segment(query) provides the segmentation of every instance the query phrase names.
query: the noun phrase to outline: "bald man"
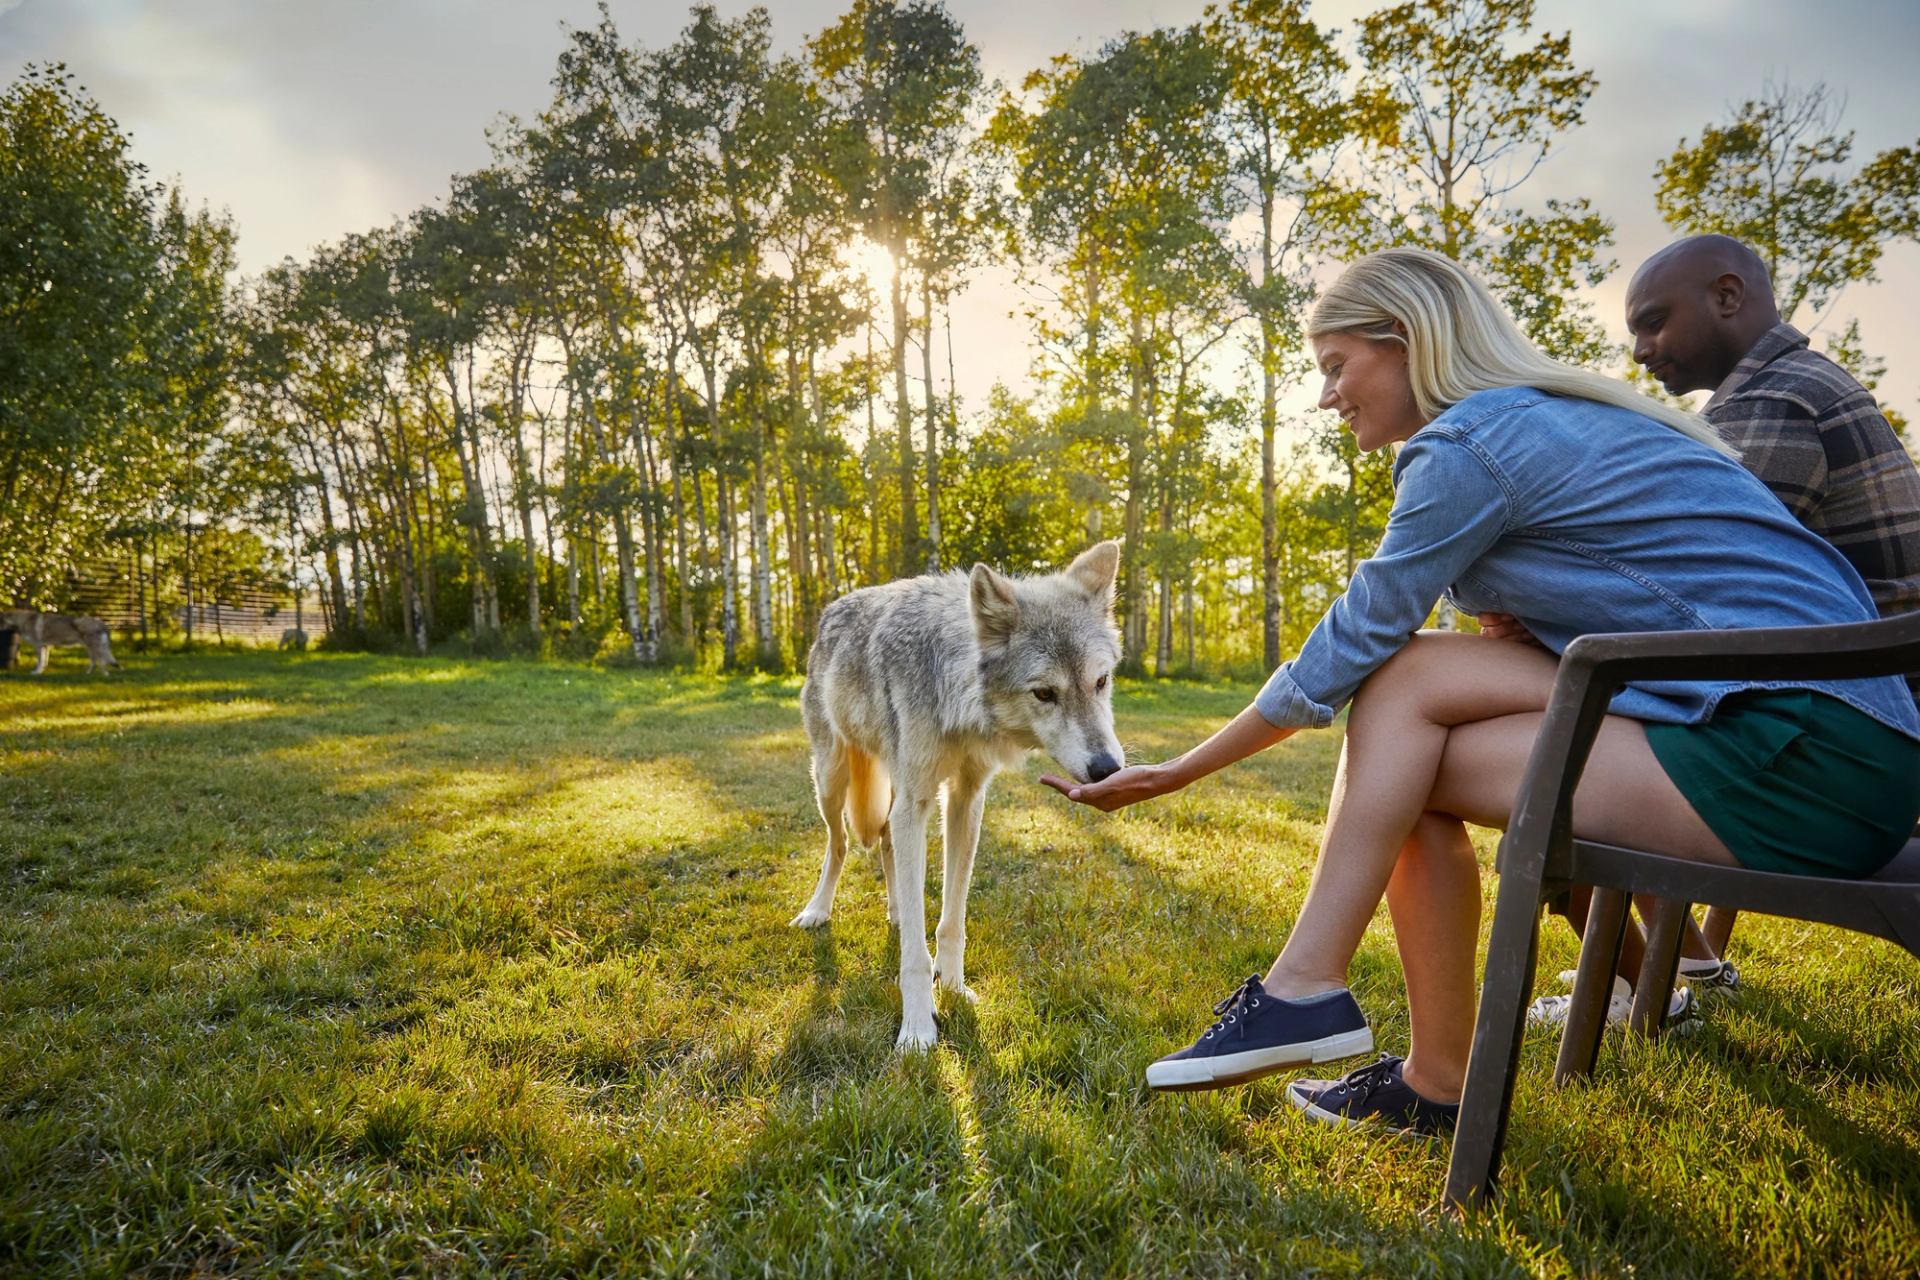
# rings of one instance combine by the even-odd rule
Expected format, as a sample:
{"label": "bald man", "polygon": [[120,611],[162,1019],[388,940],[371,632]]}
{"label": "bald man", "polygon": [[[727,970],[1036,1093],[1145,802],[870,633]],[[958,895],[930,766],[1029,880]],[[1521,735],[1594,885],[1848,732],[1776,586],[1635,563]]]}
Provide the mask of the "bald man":
{"label": "bald man", "polygon": [[[1633,356],[1671,393],[1714,391],[1703,412],[1742,453],[1742,460],[1810,530],[1827,539],[1859,572],[1883,617],[1920,610],[1920,472],[1868,391],[1838,364],[1808,348],[1808,338],[1779,317],[1767,268],[1750,247],[1724,235],[1702,235],[1680,240],[1651,257],[1633,276],[1627,296],[1627,322],[1634,339]],[[1920,675],[1909,680],[1920,697]]]}

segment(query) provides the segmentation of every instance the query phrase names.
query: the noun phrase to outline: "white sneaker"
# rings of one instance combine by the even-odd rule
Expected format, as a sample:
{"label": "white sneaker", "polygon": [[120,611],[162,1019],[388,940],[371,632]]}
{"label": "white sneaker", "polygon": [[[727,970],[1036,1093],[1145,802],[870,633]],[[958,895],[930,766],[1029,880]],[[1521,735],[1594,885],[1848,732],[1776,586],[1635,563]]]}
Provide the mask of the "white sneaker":
{"label": "white sneaker", "polygon": [[[1570,994],[1540,997],[1529,1005],[1527,1013],[1528,1024],[1538,1026],[1556,1026],[1565,1024],[1573,1000]],[[1630,1015],[1632,1003],[1632,989],[1624,979],[1616,975],[1605,1018],[1607,1026],[1625,1023]],[[1673,991],[1665,1020],[1671,1023],[1690,1017],[1693,1005],[1689,989],[1683,986]],[[1564,982],[1572,983],[1575,972],[1570,970],[1559,975]]]}
{"label": "white sneaker", "polygon": [[[1741,980],[1737,968],[1729,961],[1706,962],[1690,961],[1683,958],[1676,979],[1687,984],[1701,997],[1718,997],[1738,994],[1741,989]],[[1695,966],[1691,971],[1689,965]]]}

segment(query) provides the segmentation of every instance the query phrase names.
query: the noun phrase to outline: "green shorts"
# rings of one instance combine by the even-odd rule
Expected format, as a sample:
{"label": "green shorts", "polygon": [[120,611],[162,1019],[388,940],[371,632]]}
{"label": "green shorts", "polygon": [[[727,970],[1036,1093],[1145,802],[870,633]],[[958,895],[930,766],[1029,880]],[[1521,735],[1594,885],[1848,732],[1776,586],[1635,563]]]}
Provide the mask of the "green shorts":
{"label": "green shorts", "polygon": [[1696,725],[1645,724],[1647,739],[1662,767],[1694,809],[1743,866],[1761,871],[1840,878],[1863,878],[1878,872],[1911,840],[1920,810],[1920,743],[1832,696],[1801,689],[1747,691],[1723,698],[1711,720]]}

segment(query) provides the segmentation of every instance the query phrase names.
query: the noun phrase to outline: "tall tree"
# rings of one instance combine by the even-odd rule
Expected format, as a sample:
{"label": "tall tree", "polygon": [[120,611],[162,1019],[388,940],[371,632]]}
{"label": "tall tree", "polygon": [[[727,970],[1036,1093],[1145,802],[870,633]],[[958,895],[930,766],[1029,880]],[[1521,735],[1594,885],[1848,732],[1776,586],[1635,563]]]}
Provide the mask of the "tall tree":
{"label": "tall tree", "polygon": [[1279,396],[1283,383],[1305,367],[1297,358],[1301,311],[1311,294],[1308,259],[1319,240],[1308,212],[1314,192],[1324,183],[1345,141],[1390,119],[1378,96],[1349,99],[1342,86],[1349,64],[1335,47],[1336,32],[1320,30],[1309,17],[1307,0],[1233,0],[1223,7],[1209,6],[1205,32],[1219,48],[1229,76],[1224,122],[1240,205],[1257,213],[1258,226],[1241,288],[1247,312],[1255,319],[1256,357],[1260,371],[1262,654],[1266,667],[1280,662],[1281,591],[1277,503],[1276,444]]}
{"label": "tall tree", "polygon": [[124,432],[136,423],[135,406],[151,402],[152,386],[139,358],[150,299],[163,285],[154,221],[156,189],[129,155],[126,136],[62,66],[32,64],[0,97],[0,334],[0,546],[0,596],[32,599],[98,530],[118,521],[109,510],[124,494],[121,460],[144,451],[125,449]]}
{"label": "tall tree", "polygon": [[[996,113],[990,132],[1009,157],[1020,206],[1017,225],[1032,256],[1052,263],[1063,277],[1059,298],[1065,326],[1042,324],[1040,338],[1067,356],[1070,393],[1090,431],[1118,441],[1123,451],[1118,477],[1125,493],[1119,596],[1127,661],[1144,661],[1148,604],[1144,530],[1154,437],[1150,415],[1173,319],[1220,277],[1227,214],[1229,159],[1217,118],[1226,92],[1225,67],[1199,28],[1130,34],[1109,43],[1090,61],[1062,58],[1028,77],[1022,88],[1034,101],[1031,110],[1010,96]],[[1125,411],[1109,405],[1124,378]]]}
{"label": "tall tree", "polygon": [[[1727,234],[1750,245],[1768,265],[1781,315],[1792,323],[1805,307],[1807,328],[1823,323],[1848,285],[1874,281],[1886,245],[1920,236],[1920,143],[1887,150],[1852,168],[1855,131],[1840,129],[1844,104],[1821,82],[1800,91],[1783,82],[1765,86],[1760,97],[1743,102],[1725,123],[1703,127],[1696,142],[1685,139],[1655,167],[1656,203],[1667,224],[1679,232]],[[1870,384],[1885,369],[1863,351],[1856,319],[1831,341],[1828,349]]]}
{"label": "tall tree", "polygon": [[982,83],[977,49],[968,42],[959,23],[938,0],[857,0],[847,14],[815,38],[810,47],[812,60],[857,145],[841,153],[851,160],[844,175],[856,217],[867,235],[892,257],[889,288],[900,511],[900,573],[917,572],[927,559],[915,498],[916,469],[907,362],[910,325],[907,302],[907,272],[929,255],[930,209],[936,174],[963,140],[963,130]]}
{"label": "tall tree", "polygon": [[472,637],[481,643],[499,634],[500,621],[492,527],[484,482],[486,460],[479,427],[480,406],[477,388],[483,341],[499,300],[494,271],[504,254],[501,229],[480,217],[472,183],[461,183],[447,209],[427,208],[415,212],[396,246],[394,299],[406,327],[417,369],[438,382],[438,394],[423,393],[420,403],[440,421],[444,440],[458,461],[461,478],[460,520],[466,535]]}
{"label": "tall tree", "polygon": [[160,479],[174,509],[180,513],[187,542],[188,638],[193,629],[192,540],[203,513],[217,535],[223,516],[248,502],[252,475],[244,450],[228,451],[233,462],[221,463],[221,438],[227,427],[239,342],[230,279],[235,270],[235,233],[230,222],[204,211],[188,212],[178,190],[173,190],[157,223],[162,280],[151,298],[141,362],[150,380],[151,402],[147,409],[158,435],[155,452],[143,461],[150,481]]}
{"label": "tall tree", "polygon": [[1367,91],[1378,96],[1395,113],[1391,128],[1368,132],[1363,179],[1330,189],[1322,206],[1358,252],[1393,244],[1412,244],[1440,251],[1479,272],[1541,348],[1568,360],[1593,364],[1607,361],[1615,352],[1578,289],[1597,285],[1615,264],[1603,255],[1614,229],[1585,199],[1548,199],[1543,210],[1529,211],[1514,198],[1564,134],[1578,126],[1597,81],[1573,61],[1570,34],[1533,33],[1534,0],[1406,0],[1363,18],[1359,40]]}

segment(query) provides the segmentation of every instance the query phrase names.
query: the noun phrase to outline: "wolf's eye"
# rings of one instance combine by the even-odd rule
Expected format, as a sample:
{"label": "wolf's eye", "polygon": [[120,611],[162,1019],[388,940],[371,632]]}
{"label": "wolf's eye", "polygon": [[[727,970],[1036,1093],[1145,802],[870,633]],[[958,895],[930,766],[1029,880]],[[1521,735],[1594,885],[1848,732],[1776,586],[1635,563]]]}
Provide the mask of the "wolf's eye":
{"label": "wolf's eye", "polygon": [[1051,704],[1056,701],[1056,692],[1050,688],[1036,688],[1032,690],[1034,697],[1043,703]]}
{"label": "wolf's eye", "polygon": [[1096,692],[1103,691],[1107,686],[1109,678],[1105,673],[1096,679],[1094,686]]}

